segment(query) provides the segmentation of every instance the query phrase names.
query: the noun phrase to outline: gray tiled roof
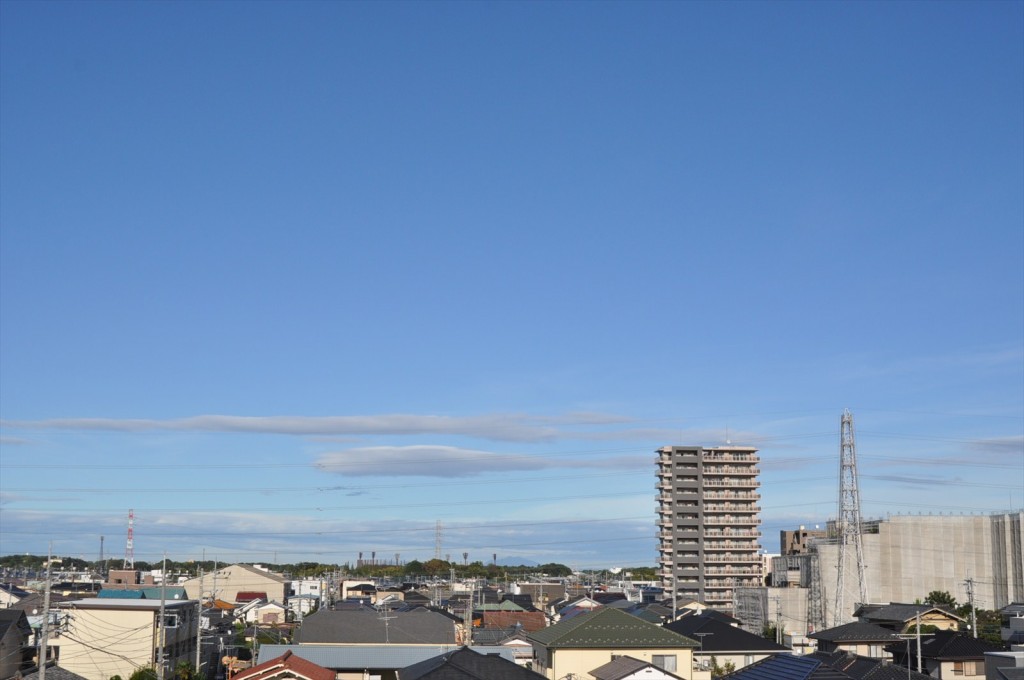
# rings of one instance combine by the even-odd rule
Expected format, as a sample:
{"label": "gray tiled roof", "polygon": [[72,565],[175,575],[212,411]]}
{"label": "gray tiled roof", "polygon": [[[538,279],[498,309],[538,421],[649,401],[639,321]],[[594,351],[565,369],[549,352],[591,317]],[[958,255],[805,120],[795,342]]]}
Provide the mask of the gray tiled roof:
{"label": "gray tiled roof", "polygon": [[855,642],[862,641],[879,642],[898,641],[902,639],[891,630],[871,623],[857,621],[809,634],[809,638],[834,642]]}
{"label": "gray tiled roof", "polygon": [[[456,645],[409,645],[391,644],[344,646],[325,644],[280,645],[266,644],[259,648],[258,664],[279,657],[289,650],[295,655],[323,667],[338,670],[348,669],[367,670],[396,670],[434,657],[458,649]],[[471,648],[488,654],[497,654],[511,661],[515,659],[514,650],[510,648],[494,647],[473,647]]]}
{"label": "gray tiled roof", "polygon": [[467,648],[463,648],[402,668],[398,673],[399,680],[542,680],[543,676],[498,656],[478,653]]}
{"label": "gray tiled roof", "polygon": [[454,621],[435,612],[420,608],[411,611],[385,613],[367,609],[353,610],[320,610],[305,617],[295,639],[299,644],[332,643],[361,644],[399,644],[454,645],[456,641]]}

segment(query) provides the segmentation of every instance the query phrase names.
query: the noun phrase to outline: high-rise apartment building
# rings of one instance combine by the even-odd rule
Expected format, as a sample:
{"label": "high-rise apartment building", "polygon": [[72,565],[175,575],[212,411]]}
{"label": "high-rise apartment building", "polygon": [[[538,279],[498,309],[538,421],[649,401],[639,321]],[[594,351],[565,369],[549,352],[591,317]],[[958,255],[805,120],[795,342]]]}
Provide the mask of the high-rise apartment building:
{"label": "high-rise apartment building", "polygon": [[762,560],[760,554],[758,457],[756,448],[735,446],[712,447],[672,446],[657,450],[658,525],[660,578],[666,592],[675,592],[677,597],[696,600],[716,609],[732,611],[735,588],[762,586]]}

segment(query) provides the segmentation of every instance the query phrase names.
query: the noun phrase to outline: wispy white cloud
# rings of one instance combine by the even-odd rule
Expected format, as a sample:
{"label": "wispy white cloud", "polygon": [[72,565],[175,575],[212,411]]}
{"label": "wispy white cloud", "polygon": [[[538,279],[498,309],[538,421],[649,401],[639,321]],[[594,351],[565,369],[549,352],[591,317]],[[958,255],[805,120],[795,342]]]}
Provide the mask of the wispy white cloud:
{"label": "wispy white cloud", "polygon": [[0,436],[0,446],[20,446],[29,445],[31,441],[21,438],[6,436]]}
{"label": "wispy white cloud", "polygon": [[410,446],[381,446],[353,448],[344,451],[325,453],[315,461],[314,466],[324,471],[349,476],[383,476],[466,477],[495,472],[527,472],[560,468],[616,469],[635,469],[640,461],[637,456],[625,456],[573,458],[548,457],[520,454],[502,454],[481,450],[439,445],[414,445]]}
{"label": "wispy white cloud", "polygon": [[578,433],[566,428],[624,423],[629,420],[620,416],[590,413],[578,413],[559,416],[533,416],[522,414],[496,414],[476,416],[455,416],[400,414],[337,416],[257,416],[205,415],[175,419],[70,418],[34,420],[0,420],[0,426],[18,430],[63,430],[129,432],[176,431],[273,434],[309,436],[422,435],[455,435],[505,441],[537,442],[579,437]]}
{"label": "wispy white cloud", "polygon": [[985,348],[961,352],[935,355],[909,356],[887,359],[880,359],[874,356],[869,363],[865,357],[848,357],[841,364],[849,377],[868,378],[923,373],[933,374],[951,370],[969,369],[976,370],[1002,369],[1015,366],[1018,370],[1024,367],[1024,350],[1018,347],[1008,348]]}

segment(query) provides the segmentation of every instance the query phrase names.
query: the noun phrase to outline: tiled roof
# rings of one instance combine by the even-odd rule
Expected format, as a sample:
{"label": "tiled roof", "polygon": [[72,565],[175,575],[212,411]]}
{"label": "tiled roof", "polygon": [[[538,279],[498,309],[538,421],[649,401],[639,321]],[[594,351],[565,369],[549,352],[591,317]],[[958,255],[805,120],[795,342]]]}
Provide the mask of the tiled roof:
{"label": "tiled roof", "polygon": [[405,667],[398,671],[398,680],[541,680],[543,676],[499,656],[481,654],[463,646],[463,648]]}
{"label": "tiled roof", "polygon": [[722,677],[723,680],[849,680],[851,676],[834,669],[818,660],[807,656],[774,655]]}
{"label": "tiled roof", "polygon": [[[74,673],[62,667],[58,666],[48,665],[46,669],[46,678],[49,680],[86,680],[84,677]],[[22,676],[23,680],[38,680],[39,676],[39,671],[38,669]]]}
{"label": "tiled roof", "polygon": [[1002,647],[960,632],[950,631],[938,631],[927,636],[922,636],[921,649],[922,657],[926,658],[947,660],[954,659],[983,659],[985,652],[1002,651]]}
{"label": "tiled roof", "polygon": [[267,600],[268,596],[266,592],[254,591],[239,591],[234,600],[239,603],[249,602],[255,600]]}
{"label": "tiled roof", "polygon": [[320,610],[305,617],[295,639],[299,644],[334,643],[450,645],[455,643],[455,624],[451,619],[423,608],[406,612],[392,612],[386,615],[371,609],[351,610]]}
{"label": "tiled roof", "polygon": [[818,652],[810,656],[835,669],[843,672],[857,680],[930,680],[930,676],[913,671],[909,671],[904,667],[895,665],[881,660],[849,653],[843,650],[839,650],[830,654]]}
{"label": "tiled roof", "polygon": [[898,641],[902,639],[891,630],[869,623],[856,621],[850,623],[809,634],[809,638],[833,642],[879,642]]}
{"label": "tiled roof", "polygon": [[702,639],[702,645],[700,649],[704,654],[713,653],[792,653],[791,649],[760,636],[730,625],[712,616],[700,615],[686,618],[665,624],[665,628],[693,639]]}
{"label": "tiled roof", "polygon": [[859,617],[867,621],[880,621],[909,623],[919,615],[923,616],[931,612],[937,612],[955,619],[963,620],[944,606],[921,604],[892,603],[872,610],[867,610]]}
{"label": "tiled roof", "polygon": [[[628,656],[620,656],[607,663],[588,672],[596,680],[622,680],[644,669],[655,668],[651,663]],[[674,677],[679,677],[661,669],[657,669],[662,673]]]}
{"label": "tiled roof", "polygon": [[698,642],[657,625],[647,622],[616,608],[604,608],[579,615],[528,635],[530,640],[549,648],[669,648],[698,647]]}
{"label": "tiled roof", "polygon": [[18,609],[5,608],[0,610],[0,640],[12,629],[17,629],[21,631],[23,637],[26,638],[30,636],[32,632],[25,611]]}
{"label": "tiled roof", "polygon": [[483,623],[485,628],[504,628],[518,624],[527,632],[531,632],[545,628],[547,624],[547,620],[544,614],[538,611],[531,612],[523,611],[496,611],[483,613]]}
{"label": "tiled roof", "polygon": [[[286,651],[290,650],[296,655],[326,668],[337,670],[355,670],[360,671],[393,670],[405,667],[457,649],[456,645],[414,645],[392,644],[342,646],[334,644],[292,645],[281,645],[267,644],[259,648],[259,660],[264,661],[280,656]],[[499,647],[480,647],[474,646],[470,648],[488,654],[497,654],[511,661],[515,659],[515,649]]]}
{"label": "tiled roof", "polygon": [[268,680],[274,678],[301,678],[307,680],[334,680],[336,675],[334,671],[318,665],[301,657],[294,655],[292,651],[288,649],[283,655],[259,664],[251,668],[238,673],[232,677],[236,680]]}

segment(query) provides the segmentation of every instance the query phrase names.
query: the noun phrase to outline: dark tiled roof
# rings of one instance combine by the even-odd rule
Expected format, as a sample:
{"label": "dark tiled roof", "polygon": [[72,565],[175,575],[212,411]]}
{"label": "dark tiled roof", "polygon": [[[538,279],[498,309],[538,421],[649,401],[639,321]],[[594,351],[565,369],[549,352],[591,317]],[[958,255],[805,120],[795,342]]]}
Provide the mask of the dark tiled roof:
{"label": "dark tiled roof", "polygon": [[481,654],[464,647],[463,648],[399,669],[397,676],[400,680],[541,680],[543,676],[498,656]]}
{"label": "dark tiled roof", "polygon": [[[651,663],[627,656],[620,656],[607,663],[588,672],[596,680],[622,680],[640,671],[650,668],[656,668]],[[679,677],[661,669],[657,669],[662,673],[669,675],[671,677]]]}
{"label": "dark tiled roof", "polygon": [[792,653],[791,649],[722,621],[715,617],[702,615],[689,617],[665,624],[665,628],[693,639],[702,639],[701,652],[706,653],[741,653],[745,652],[776,653]]}
{"label": "dark tiled roof", "polygon": [[857,621],[809,634],[809,638],[834,642],[877,642],[900,641],[900,637],[891,630],[874,624]]}
{"label": "dark tiled roof", "polygon": [[871,610],[865,610],[860,618],[870,622],[896,622],[907,623],[916,618],[918,614],[923,616],[930,612],[938,612],[955,619],[963,620],[945,606],[941,606],[925,604],[915,604],[893,603]]}
{"label": "dark tiled roof", "polygon": [[697,642],[679,634],[633,616],[621,610],[613,608],[604,608],[576,616],[528,635],[529,639],[548,648],[669,648],[698,647]]}
{"label": "dark tiled roof", "polygon": [[[78,675],[59,666],[47,666],[46,671],[46,678],[49,680],[87,680],[82,676]],[[38,680],[39,676],[38,669],[22,676],[24,680]]]}
{"label": "dark tiled roof", "polygon": [[765,659],[721,677],[728,680],[849,680],[851,676],[836,670],[817,659],[808,656],[774,655]]}
{"label": "dark tiled roof", "polygon": [[366,608],[358,610],[320,610],[305,617],[295,639],[300,644],[334,643],[389,644],[428,644],[451,645],[455,643],[455,626],[453,621],[447,617],[422,608],[407,612],[392,612],[388,615]]}
{"label": "dark tiled roof", "polygon": [[26,614],[23,610],[17,609],[6,608],[0,610],[0,639],[7,635],[8,631],[12,629],[17,629],[21,631],[23,639],[29,637],[32,633]]}
{"label": "dark tiled roof", "polygon": [[953,631],[938,631],[927,636],[922,636],[921,651],[922,657],[934,659],[983,659],[985,652],[1002,651],[1003,648],[980,639],[974,638],[967,634]]}

